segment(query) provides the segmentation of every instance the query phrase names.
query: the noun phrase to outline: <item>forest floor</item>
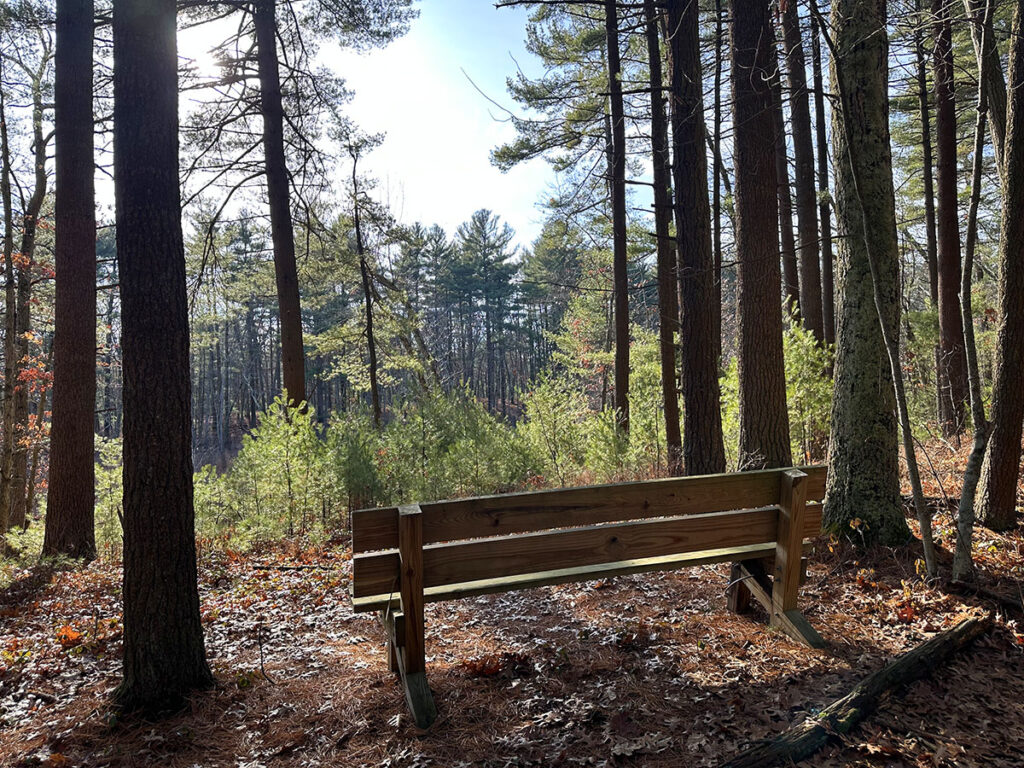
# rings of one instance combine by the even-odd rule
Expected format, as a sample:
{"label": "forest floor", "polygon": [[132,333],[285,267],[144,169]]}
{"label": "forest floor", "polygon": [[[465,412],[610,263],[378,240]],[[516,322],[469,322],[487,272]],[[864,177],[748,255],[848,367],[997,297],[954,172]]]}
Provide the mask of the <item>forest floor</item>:
{"label": "forest floor", "polygon": [[[734,616],[725,611],[726,565],[481,597],[427,606],[428,675],[439,709],[439,720],[425,733],[409,721],[400,686],[387,670],[383,631],[372,615],[353,615],[346,592],[351,565],[344,539],[316,548],[284,543],[243,556],[224,549],[201,553],[200,584],[207,652],[217,681],[215,689],[194,695],[189,710],[158,722],[118,718],[108,703],[119,676],[121,637],[118,564],[98,561],[85,568],[56,569],[39,566],[10,572],[0,600],[0,766],[161,766],[166,768],[308,766],[713,766],[812,714],[891,658],[971,613],[984,613],[995,606],[926,587],[916,573],[915,549],[879,549],[859,556],[847,545],[821,539],[800,598],[807,617],[829,643],[827,651],[808,650],[766,626],[764,615]],[[1024,753],[1024,633],[1023,617],[998,614],[993,631],[947,665],[891,699],[850,736],[802,764],[810,766],[1021,766]],[[1024,582],[1024,528],[1003,537],[980,530],[978,559],[984,586],[1017,597]],[[953,532],[944,514],[939,537],[948,548]]]}

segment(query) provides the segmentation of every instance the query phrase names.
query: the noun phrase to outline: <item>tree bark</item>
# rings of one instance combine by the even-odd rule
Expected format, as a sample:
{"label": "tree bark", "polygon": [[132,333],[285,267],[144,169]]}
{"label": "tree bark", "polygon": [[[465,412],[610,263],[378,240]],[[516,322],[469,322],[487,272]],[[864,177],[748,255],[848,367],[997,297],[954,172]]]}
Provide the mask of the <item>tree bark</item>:
{"label": "tree bark", "polygon": [[256,0],[253,7],[253,20],[256,39],[267,191],[269,205],[281,334],[281,351],[284,387],[290,405],[297,406],[305,401],[305,367],[301,310],[290,202],[289,182],[284,143],[284,118],[276,36],[276,0]]}
{"label": "tree bark", "polygon": [[832,243],[832,233],[829,178],[828,150],[820,36],[816,18],[812,14],[811,22],[813,83],[814,81],[817,154],[818,204],[819,212],[821,261],[823,330],[825,342],[831,346],[835,344],[834,259]]}
{"label": "tree bark", "polygon": [[1024,204],[1024,40],[1021,27],[1024,3],[1016,0],[1009,63],[1009,101],[1004,152],[1003,198],[999,252],[999,315],[991,413],[992,431],[982,469],[976,503],[976,514],[985,525],[996,530],[1008,530],[1016,524],[1017,491],[1020,473],[1022,426],[1024,419],[1024,331],[1024,219],[1020,214]]}
{"label": "tree bark", "polygon": [[662,396],[664,411],[668,471],[673,477],[683,473],[682,439],[680,429],[679,399],[676,381],[676,349],[674,336],[677,325],[677,268],[670,228],[673,213],[667,123],[663,91],[664,87],[659,29],[659,13],[653,0],[645,0],[644,6],[651,92],[651,107],[652,163],[656,236],[659,313],[659,338]]}
{"label": "tree bark", "polygon": [[[48,52],[44,51],[44,58],[31,81],[34,186],[31,196],[26,202],[22,217],[21,260],[17,268],[15,362],[16,378],[20,378],[20,373],[26,366],[30,349],[32,277],[40,211],[47,193],[48,182],[46,164],[49,142],[43,127],[43,102],[46,73],[49,67]],[[13,448],[11,486],[9,493],[10,508],[9,527],[28,528],[27,508],[29,408],[29,381],[17,381],[14,389],[13,428],[11,436],[16,442]]]}
{"label": "tree bark", "polygon": [[782,4],[782,22],[790,96],[790,115],[795,163],[794,181],[797,219],[801,317],[804,327],[811,331],[819,342],[825,340],[822,310],[822,286],[819,256],[816,205],[814,155],[804,49],[797,2],[790,1]]}
{"label": "tree bark", "polygon": [[778,228],[782,259],[782,277],[787,309],[798,319],[802,317],[800,282],[796,243],[793,227],[793,215],[792,196],[788,168],[788,160],[786,134],[781,89],[781,79],[778,73],[777,57],[773,55],[775,61],[776,73],[771,78],[772,105],[774,136],[775,168],[778,193]]}
{"label": "tree bark", "polygon": [[701,68],[699,49],[699,20],[697,4],[683,0],[668,0],[668,41],[671,54],[670,90],[673,163],[672,167],[681,305],[682,386],[684,405],[683,444],[684,469],[688,475],[725,472],[725,455],[721,421],[721,399],[718,372],[720,344],[720,303],[717,294],[708,194]]}
{"label": "tree bark", "polygon": [[609,167],[610,202],[612,215],[615,348],[615,382],[614,403],[619,429],[626,435],[629,429],[630,334],[626,207],[625,192],[625,123],[622,88],[617,9],[615,0],[605,0],[605,25],[609,88],[611,144],[611,155]]}
{"label": "tree bark", "polygon": [[933,7],[935,18],[934,74],[936,102],[936,140],[937,150],[936,183],[937,187],[938,305],[940,336],[940,368],[942,375],[940,402],[940,423],[944,435],[949,437],[961,434],[966,427],[965,408],[968,392],[966,365],[959,297],[961,273],[957,186],[957,141],[951,20],[945,0],[934,0]]}
{"label": "tree bark", "polygon": [[[978,361],[971,301],[975,251],[977,241],[978,219],[983,171],[987,105],[985,69],[984,64],[979,79],[970,198],[960,296],[972,418],[974,430],[972,449],[965,468],[962,491],[957,514],[957,537],[953,563],[953,580],[967,581],[973,578],[973,532],[975,519],[974,506],[977,487],[990,430],[985,414]],[[992,5],[986,3],[986,19]]]}
{"label": "tree bark", "polygon": [[997,171],[1003,180],[1004,149],[1007,126],[1007,90],[993,24],[994,13],[989,13],[986,22],[986,0],[964,0],[966,12],[975,21],[970,25],[979,73],[983,77],[986,92],[987,110],[987,118],[996,160]]}
{"label": "tree bark", "polygon": [[[16,312],[16,303],[14,257],[14,239],[10,145],[7,124],[7,106],[4,91],[0,87],[0,195],[2,199],[4,223],[3,265],[5,280],[4,360],[4,377],[2,395],[2,457],[0,461],[0,536],[6,534],[10,521],[11,482],[13,469],[14,388],[16,376],[15,360]],[[4,74],[4,59],[0,56],[0,81]],[[0,548],[0,555],[4,554],[5,546]]]}
{"label": "tree bark", "polygon": [[782,344],[781,281],[778,236],[778,212],[773,107],[770,81],[775,72],[776,50],[769,0],[735,0],[731,23],[734,130],[736,241],[739,265],[739,385],[740,427],[739,466],[741,470],[791,465],[791,453]]}
{"label": "tree bark", "polygon": [[117,253],[120,277],[124,390],[124,577],[124,647],[123,680],[114,697],[123,708],[153,711],[181,706],[190,690],[213,684],[205,656],[198,598],[192,486],[188,312],[178,173],[177,65],[175,0],[116,0],[113,9],[114,72],[114,153]]}
{"label": "tree bark", "polygon": [[[843,108],[833,110],[833,142],[836,159],[835,198],[839,233],[837,270],[839,303],[828,479],[824,509],[825,527],[849,533],[852,525],[868,541],[902,544],[910,537],[900,497],[898,443],[893,369],[885,342],[896,337],[899,317],[898,248],[888,120],[888,39],[884,33],[886,18],[884,0],[837,0],[833,5],[832,22],[835,50],[831,52],[833,91],[847,94]],[[851,154],[860,160],[859,175],[850,164]]]}

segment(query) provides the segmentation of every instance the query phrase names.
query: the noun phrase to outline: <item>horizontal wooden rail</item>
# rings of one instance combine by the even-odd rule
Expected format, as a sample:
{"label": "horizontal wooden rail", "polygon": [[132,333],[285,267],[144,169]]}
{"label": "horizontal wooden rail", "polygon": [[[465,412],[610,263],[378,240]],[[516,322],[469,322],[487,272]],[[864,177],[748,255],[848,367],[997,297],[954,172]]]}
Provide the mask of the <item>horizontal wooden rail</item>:
{"label": "horizontal wooden rail", "polygon": [[[767,507],[779,503],[780,478],[785,470],[774,469],[741,473],[688,477],[490,496],[421,504],[423,519],[423,540],[425,544],[498,536],[604,523]],[[353,553],[395,549],[398,545],[398,507],[354,511],[352,515]],[[824,496],[826,467],[800,467],[807,475],[807,501],[820,501]]]}
{"label": "horizontal wooden rail", "polygon": [[[722,549],[706,550],[700,552],[623,561],[573,568],[563,568],[513,576],[479,580],[426,588],[424,592],[424,603],[447,601],[488,594],[500,593],[546,586],[603,579],[624,575],[679,569],[715,563],[755,560],[774,557],[776,545],[772,543]],[[396,592],[352,598],[354,612],[382,611],[390,607],[397,609],[401,606],[399,596]],[[811,546],[808,542],[803,548],[808,553]]]}
{"label": "horizontal wooden rail", "polygon": [[[423,548],[423,586],[432,587],[525,574],[557,568],[573,568],[607,563],[769,543],[776,540],[780,513],[778,507],[724,512],[574,528],[565,530],[525,534],[455,543],[429,545]],[[353,556],[352,596],[356,598],[396,592],[400,563],[397,551]],[[803,537],[814,537],[821,529],[820,507],[808,505]]]}

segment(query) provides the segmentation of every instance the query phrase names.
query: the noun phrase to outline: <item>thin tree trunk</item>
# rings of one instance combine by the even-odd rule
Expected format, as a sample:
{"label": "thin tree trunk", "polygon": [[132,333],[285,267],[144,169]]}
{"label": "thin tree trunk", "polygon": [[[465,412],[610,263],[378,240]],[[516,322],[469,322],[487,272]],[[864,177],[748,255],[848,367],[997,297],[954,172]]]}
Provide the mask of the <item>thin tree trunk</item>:
{"label": "thin tree trunk", "polygon": [[[21,262],[17,270],[17,299],[15,351],[16,380],[28,362],[31,318],[32,271],[36,246],[39,214],[47,192],[47,181],[46,165],[48,142],[43,129],[43,92],[45,72],[50,63],[45,60],[31,85],[33,105],[32,109],[34,185],[33,192],[26,205],[22,218]],[[26,506],[28,471],[28,447],[26,442],[29,429],[29,382],[22,381],[15,384],[12,438],[16,439],[12,460],[9,527],[27,528]]]}
{"label": "thin tree trunk", "polygon": [[670,228],[673,213],[670,177],[670,160],[663,90],[662,63],[659,30],[659,13],[653,0],[646,0],[644,5],[650,78],[652,118],[651,122],[655,220],[656,232],[658,292],[659,298],[659,336],[662,394],[664,410],[668,472],[674,477],[683,473],[682,439],[680,431],[679,399],[676,383],[676,350],[674,335],[677,324],[677,268]]}
{"label": "thin tree trunk", "polygon": [[356,240],[356,247],[364,295],[365,320],[368,356],[371,402],[374,424],[378,430],[381,425],[381,408],[378,378],[378,369],[376,343],[374,333],[373,300],[369,268],[367,264],[361,225],[359,191],[357,169],[358,151],[350,149],[353,162],[352,173],[353,195],[354,225]]}
{"label": "thin tree trunk", "polygon": [[943,434],[948,437],[959,435],[965,430],[965,406],[968,390],[962,319],[959,306],[959,293],[961,281],[960,244],[957,186],[957,140],[954,92],[954,69],[951,22],[946,0],[934,0],[933,9],[936,21],[934,57],[934,71],[936,102],[936,136],[937,152],[936,181],[938,197],[937,220],[938,267],[938,304],[940,335],[940,362],[943,375],[940,418]]}
{"label": "thin tree trunk", "polygon": [[681,307],[682,388],[684,404],[683,450],[685,472],[689,475],[725,472],[725,455],[721,421],[720,388],[718,377],[721,313],[711,235],[711,220],[709,208],[701,68],[699,49],[699,18],[697,4],[684,0],[668,0],[668,40],[671,53],[670,93],[673,161],[672,165]]}
{"label": "thin tree trunk", "polygon": [[[16,376],[15,360],[16,312],[16,289],[13,253],[14,234],[11,177],[11,159],[7,123],[6,101],[4,91],[0,87],[0,195],[2,199],[4,218],[4,244],[3,249],[5,284],[5,313],[4,368],[2,423],[2,457],[0,461],[0,537],[8,531],[10,519],[11,482],[13,467],[14,438],[13,434],[14,416],[14,388]],[[0,82],[4,75],[3,57],[0,57]],[[5,547],[0,547],[0,555],[4,554]]]}
{"label": "thin tree trunk", "polygon": [[741,469],[790,466],[791,453],[782,346],[781,279],[779,258],[777,181],[775,162],[775,130],[770,80],[776,72],[776,48],[769,0],[735,0],[732,17],[732,67],[736,220],[736,245],[739,263],[739,382],[740,428],[739,465]]}
{"label": "thin tree trunk", "polygon": [[613,268],[615,299],[615,409],[619,428],[626,435],[629,430],[629,417],[630,337],[625,186],[625,123],[622,88],[617,9],[615,0],[605,0],[605,25],[609,87],[611,131],[611,161],[609,167],[609,178],[613,241]]}
{"label": "thin tree trunk", "polygon": [[778,228],[782,259],[782,276],[787,308],[797,319],[802,316],[800,287],[796,245],[793,228],[793,213],[791,189],[789,180],[785,125],[781,91],[781,81],[778,75],[777,57],[773,49],[773,59],[776,69],[771,77],[772,117],[774,132],[774,157],[778,194]]}
{"label": "thin tree trunk", "polygon": [[302,322],[289,189],[289,179],[284,148],[284,120],[276,36],[276,0],[256,0],[253,7],[253,19],[256,38],[266,175],[281,332],[281,350],[284,386],[290,405],[296,406],[305,401],[305,369]]}
{"label": "thin tree trunk", "polygon": [[713,337],[716,351],[715,358],[719,365],[722,355],[721,345],[722,325],[722,234],[721,217],[722,213],[721,186],[723,181],[729,183],[723,171],[722,154],[722,81],[724,34],[724,13],[721,0],[715,0],[715,55],[713,125],[713,177],[712,228],[714,263],[714,297],[713,320],[714,324]]}
{"label": "thin tree trunk", "polygon": [[214,683],[205,656],[198,598],[192,483],[188,314],[178,169],[176,10],[174,0],[116,0],[113,8],[114,164],[117,240],[122,316],[124,431],[123,680],[114,697],[123,708],[156,711],[183,706],[190,691]]}
{"label": "thin tree trunk", "polygon": [[831,346],[835,344],[835,301],[834,277],[829,177],[828,146],[826,131],[826,122],[820,35],[816,18],[812,15],[810,20],[812,40],[812,60],[815,104],[817,155],[818,200],[822,275],[822,300],[823,332],[826,343]]}
{"label": "thin tree trunk", "polygon": [[1024,226],[1024,139],[1024,22],[1024,2],[1016,0],[1009,63],[1009,102],[1004,153],[1004,172],[1001,235],[999,250],[999,296],[1000,312],[997,335],[996,358],[991,411],[992,432],[983,466],[975,508],[979,519],[987,526],[996,530],[1008,530],[1016,524],[1017,489],[1020,473],[1022,424],[1024,417],[1024,331]]}
{"label": "thin tree trunk", "polygon": [[[957,526],[958,535],[954,556],[952,574],[954,580],[963,581],[970,580],[973,575],[973,540],[975,496],[990,431],[985,415],[972,312],[972,284],[983,167],[987,110],[987,62],[981,58],[976,115],[976,123],[970,199],[960,300],[964,330],[972,419],[974,428],[973,443],[965,470],[962,491],[958,509]],[[991,11],[991,0],[986,0],[984,16],[981,20],[982,45],[986,44],[987,29]]]}
{"label": "thin tree trunk", "polygon": [[790,115],[795,163],[794,177],[799,249],[801,319],[804,326],[813,333],[819,342],[825,339],[822,312],[822,287],[819,257],[816,205],[814,155],[802,33],[797,2],[782,2],[782,21],[790,95]]}
{"label": "thin tree trunk", "polygon": [[997,172],[1003,180],[1004,151],[1007,117],[1007,96],[1006,85],[994,30],[993,13],[988,13],[988,20],[983,22],[986,12],[987,0],[964,0],[965,11],[974,21],[970,26],[980,76],[984,78],[986,92],[987,116],[996,162]]}

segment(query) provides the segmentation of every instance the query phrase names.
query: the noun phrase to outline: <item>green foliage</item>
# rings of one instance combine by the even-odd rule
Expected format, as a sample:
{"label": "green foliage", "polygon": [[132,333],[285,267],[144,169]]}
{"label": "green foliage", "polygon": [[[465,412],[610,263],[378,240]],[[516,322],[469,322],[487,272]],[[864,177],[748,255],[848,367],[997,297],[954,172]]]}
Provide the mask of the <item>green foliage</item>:
{"label": "green foliage", "polygon": [[322,530],[336,499],[336,486],[324,442],[318,434],[311,409],[305,411],[287,406],[285,398],[281,394],[260,417],[257,427],[243,439],[242,448],[229,471],[219,477],[210,467],[201,468],[195,477],[196,519],[197,533],[202,536],[215,536],[226,528],[235,530],[244,540],[255,541],[315,533],[318,527]]}
{"label": "green foliage", "polygon": [[791,322],[783,337],[788,406],[793,459],[794,463],[818,463],[824,460],[831,408],[833,384],[827,372],[831,365],[833,354],[831,348],[819,344],[812,333],[795,322]]}
{"label": "green foliage", "polygon": [[122,464],[122,439],[106,439],[96,435],[96,448],[99,457],[95,467],[95,534],[98,553],[102,556],[110,557],[119,555],[122,543],[123,489]]}
{"label": "green foliage", "polygon": [[514,429],[488,412],[483,404],[465,392],[456,391],[450,394],[434,394],[401,404],[395,408],[394,417],[381,433],[375,459],[383,495],[377,502],[389,504],[511,491],[518,488],[538,472],[538,463],[532,457],[525,441]]}
{"label": "green foliage", "polygon": [[[787,390],[787,402],[790,425],[791,447],[794,463],[816,463],[824,460],[826,442],[829,430],[832,396],[832,380],[825,374],[832,361],[832,351],[817,344],[813,334],[794,321],[784,330],[783,341]],[[723,430],[728,468],[734,471],[738,463],[739,417],[738,362],[733,357],[721,379],[723,422]]]}

